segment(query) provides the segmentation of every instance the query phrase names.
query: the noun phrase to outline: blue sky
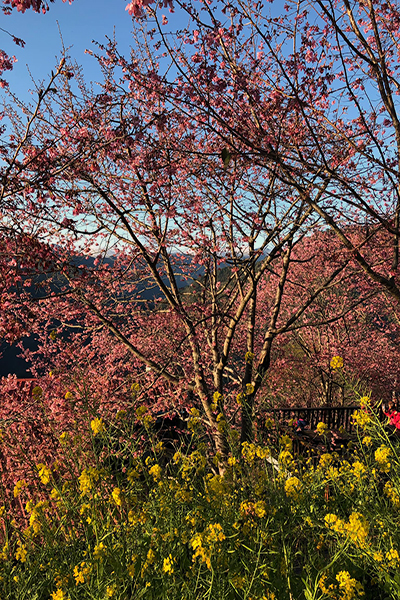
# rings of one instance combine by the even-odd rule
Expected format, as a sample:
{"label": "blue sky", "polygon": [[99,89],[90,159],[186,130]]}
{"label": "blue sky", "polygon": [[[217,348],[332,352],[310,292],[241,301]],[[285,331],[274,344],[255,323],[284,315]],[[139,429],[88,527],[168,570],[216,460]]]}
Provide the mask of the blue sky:
{"label": "blue sky", "polygon": [[[61,55],[60,27],[65,47],[70,47],[70,56],[83,66],[86,81],[100,79],[95,59],[84,53],[86,48],[93,48],[92,41],[94,39],[99,42],[105,41],[105,35],[112,36],[114,25],[121,52],[127,54],[130,47],[132,26],[131,16],[125,10],[127,0],[75,0],[70,4],[57,0],[45,15],[37,14],[30,10],[22,14],[15,11],[9,16],[0,15],[0,26],[26,42],[25,48],[17,47],[8,35],[0,30],[0,47],[18,59],[13,71],[5,73],[5,77],[10,84],[10,88],[19,98],[28,99],[28,89],[33,89],[32,81],[26,65],[28,66],[33,78],[40,81],[47,77],[56,64],[56,57]],[[169,15],[171,19],[175,15]]]}
{"label": "blue sky", "polygon": [[[0,48],[5,50],[9,55],[15,55],[18,60],[12,72],[6,72],[4,76],[10,85],[10,90],[22,100],[28,101],[30,97],[28,90],[33,89],[32,77],[37,82],[46,82],[51,71],[59,62],[56,57],[60,57],[62,45],[60,33],[72,59],[83,67],[84,78],[87,82],[101,80],[101,74],[95,59],[85,53],[85,49],[95,49],[91,41],[105,42],[105,35],[112,37],[114,28],[119,50],[124,56],[129,56],[133,27],[131,17],[125,9],[130,0],[75,0],[70,4],[61,0],[55,0],[46,14],[36,14],[31,9],[22,14],[14,10],[11,15],[0,14],[0,28],[5,29],[15,36],[23,39],[26,44],[24,48],[15,45],[7,34],[0,30]],[[166,7],[159,12],[168,16],[169,25],[168,30],[175,30],[186,26],[188,21],[187,15],[178,10],[171,15]],[[269,5],[269,10],[278,14],[283,7],[278,1],[275,5]]]}

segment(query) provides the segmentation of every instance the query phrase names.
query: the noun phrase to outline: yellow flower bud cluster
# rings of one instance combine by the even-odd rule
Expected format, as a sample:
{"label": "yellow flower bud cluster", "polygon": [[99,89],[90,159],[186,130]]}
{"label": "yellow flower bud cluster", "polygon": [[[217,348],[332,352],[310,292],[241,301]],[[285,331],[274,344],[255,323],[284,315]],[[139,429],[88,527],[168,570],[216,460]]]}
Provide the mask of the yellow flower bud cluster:
{"label": "yellow flower bud cluster", "polygon": [[391,465],[390,458],[392,454],[391,449],[386,446],[382,445],[376,450],[374,455],[376,461],[383,472],[389,472]]}
{"label": "yellow flower bud cluster", "polygon": [[37,468],[39,476],[40,479],[43,484],[46,485],[48,484],[51,478],[51,469],[48,468],[45,464],[39,463],[38,465],[37,463]]}
{"label": "yellow flower bud cluster", "polygon": [[96,418],[91,421],[91,428],[94,436],[98,435],[100,433],[104,432],[105,428],[104,421],[100,418]]}
{"label": "yellow flower bud cluster", "polygon": [[286,496],[296,501],[300,499],[302,492],[303,486],[300,480],[297,477],[293,476],[288,478],[285,482],[284,487]]}
{"label": "yellow flower bud cluster", "polygon": [[354,423],[358,426],[365,430],[372,420],[370,415],[364,410],[357,410],[353,413],[352,418]]}
{"label": "yellow flower bud cluster", "polygon": [[120,488],[117,487],[113,489],[111,496],[113,500],[117,506],[121,506],[123,502],[123,500],[122,493]]}
{"label": "yellow flower bud cluster", "polygon": [[327,514],[325,517],[325,525],[331,530],[348,539],[360,548],[366,547],[370,527],[368,521],[361,513],[353,512],[349,517],[348,523],[333,514]]}
{"label": "yellow flower bud cluster", "polygon": [[400,508],[400,497],[399,493],[395,490],[391,482],[388,481],[385,485],[384,488],[385,495],[390,499],[392,503],[396,508]]}
{"label": "yellow flower bud cluster", "polygon": [[24,488],[26,488],[28,484],[27,483],[23,478],[22,480],[20,480],[15,484],[13,492],[14,498],[18,498]]}
{"label": "yellow flower bud cluster", "polygon": [[328,430],[328,426],[323,422],[319,422],[317,425],[316,430],[319,436],[320,434],[321,436],[326,434]]}
{"label": "yellow flower bud cluster", "polygon": [[206,564],[207,568],[211,571],[211,558],[212,552],[221,552],[221,547],[220,545],[226,538],[221,525],[218,523],[212,524],[211,522],[202,533],[197,533],[191,538],[190,543],[194,551],[192,559],[194,563],[197,558],[201,561],[199,562]]}
{"label": "yellow flower bud cluster", "polygon": [[342,368],[344,363],[343,358],[339,356],[335,356],[331,359],[330,364],[331,368],[334,370],[336,370]]}
{"label": "yellow flower bud cluster", "polygon": [[81,562],[80,565],[75,565],[73,574],[75,579],[76,585],[80,583],[85,583],[85,580],[91,572],[91,567],[84,562]]}
{"label": "yellow flower bud cluster", "polygon": [[82,494],[86,494],[90,492],[98,481],[99,481],[101,473],[100,471],[94,467],[89,467],[86,469],[84,469],[78,479],[80,487]]}
{"label": "yellow flower bud cluster", "polygon": [[252,464],[256,458],[256,457],[262,460],[266,459],[270,456],[270,452],[268,448],[259,446],[252,443],[246,442],[242,442],[242,455],[245,460],[248,464]]}

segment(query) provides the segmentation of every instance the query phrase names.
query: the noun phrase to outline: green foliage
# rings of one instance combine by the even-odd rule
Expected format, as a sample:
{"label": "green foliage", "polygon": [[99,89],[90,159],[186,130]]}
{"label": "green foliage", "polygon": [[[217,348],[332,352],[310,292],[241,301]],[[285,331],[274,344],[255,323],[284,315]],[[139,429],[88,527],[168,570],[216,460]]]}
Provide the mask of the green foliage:
{"label": "green foliage", "polygon": [[[247,442],[240,447],[232,435],[232,450],[223,475],[218,474],[218,457],[209,456],[200,438],[201,421],[194,415],[189,424],[192,441],[171,456],[152,432],[152,419],[145,410],[136,412],[149,436],[149,449],[140,451],[136,443],[123,442],[120,471],[107,458],[107,447],[115,454],[116,439],[125,440],[132,427],[123,411],[112,424],[95,416],[88,425],[87,443],[65,432],[60,438],[58,463],[37,465],[37,478],[16,484],[13,501],[1,509],[4,537],[0,567],[0,598],[54,600],[90,598],[194,600],[199,598],[264,600],[385,599],[400,597],[398,570],[400,565],[400,447],[397,439],[379,421],[366,397],[360,399],[360,410],[355,414],[359,435],[352,449],[306,457],[292,457],[290,438],[282,437],[279,450]],[[276,458],[279,470],[271,465],[271,458]]]}

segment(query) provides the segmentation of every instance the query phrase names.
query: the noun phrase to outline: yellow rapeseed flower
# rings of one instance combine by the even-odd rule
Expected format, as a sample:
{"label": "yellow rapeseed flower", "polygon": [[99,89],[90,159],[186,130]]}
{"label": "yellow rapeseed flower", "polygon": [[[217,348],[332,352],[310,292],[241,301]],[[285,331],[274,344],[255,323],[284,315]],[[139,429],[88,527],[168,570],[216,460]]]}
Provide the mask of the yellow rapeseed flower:
{"label": "yellow rapeseed flower", "polygon": [[242,450],[241,452],[243,457],[247,463],[252,464],[256,456],[256,446],[252,443],[247,442],[243,442],[242,445]]}
{"label": "yellow rapeseed flower", "polygon": [[104,431],[105,429],[104,423],[102,419],[100,418],[96,418],[91,421],[91,428],[94,436]]}
{"label": "yellow rapeseed flower", "polygon": [[18,560],[22,562],[26,562],[27,553],[26,546],[23,544],[19,542],[19,545],[16,552],[15,556],[16,560]]}
{"label": "yellow rapeseed flower", "polygon": [[149,474],[153,477],[154,481],[158,481],[161,477],[162,471],[161,467],[157,464],[154,464],[149,470]]}
{"label": "yellow rapeseed flower", "polygon": [[23,488],[27,487],[28,484],[27,483],[24,479],[20,480],[19,480],[14,487],[14,492],[13,490],[14,498],[20,497],[19,496]]}
{"label": "yellow rapeseed flower", "polygon": [[[199,416],[200,418],[200,414],[199,410],[194,407],[190,409],[191,418],[188,421],[187,425],[189,430],[193,432],[193,433],[198,429],[201,422]],[[211,409],[214,410],[213,406]],[[216,405],[215,408],[216,410]]]}
{"label": "yellow rapeseed flower", "polygon": [[213,393],[213,399],[214,403],[218,405],[222,400],[223,397],[221,393],[217,391]]}
{"label": "yellow rapeseed flower", "polygon": [[331,464],[333,460],[333,458],[331,454],[325,453],[321,455],[319,461],[319,467],[324,470],[328,468]]}
{"label": "yellow rapeseed flower", "polygon": [[80,583],[84,583],[85,582],[85,578],[89,575],[91,571],[91,567],[85,564],[87,563],[81,561],[80,565],[75,566],[73,574],[75,579],[76,585]]}
{"label": "yellow rapeseed flower", "polygon": [[121,506],[123,501],[122,498],[122,496],[120,488],[114,488],[111,495],[114,501],[117,506]]}
{"label": "yellow rapeseed flower", "polygon": [[350,515],[348,524],[346,524],[345,528],[348,536],[357,546],[361,547],[365,546],[366,542],[369,532],[369,524],[365,517],[360,513],[354,512]]}
{"label": "yellow rapeseed flower", "polygon": [[392,453],[390,448],[386,446],[382,445],[376,450],[374,455],[375,459],[382,471],[387,472],[390,470],[391,464],[389,459]]}
{"label": "yellow rapeseed flower", "polygon": [[371,402],[371,398],[368,396],[364,396],[360,398],[359,401],[361,408],[365,408],[370,406]]}
{"label": "yellow rapeseed flower", "polygon": [[341,571],[336,575],[336,579],[338,582],[340,594],[339,600],[357,600],[365,594],[362,584],[355,579],[350,577],[350,574],[346,571]]}
{"label": "yellow rapeseed flower", "polygon": [[400,564],[400,557],[398,551],[392,548],[385,554],[386,561],[389,567],[394,568],[398,568]]}
{"label": "yellow rapeseed flower", "polygon": [[173,565],[174,562],[171,553],[168,557],[164,558],[163,565],[163,572],[167,574],[173,574],[174,570]]}
{"label": "yellow rapeseed flower", "polygon": [[368,535],[369,535],[369,524],[365,517],[361,513],[353,512],[349,517],[348,523],[333,514],[327,514],[325,517],[325,523],[326,527],[347,538],[357,546],[361,548],[365,547]]}
{"label": "yellow rapeseed flower", "polygon": [[317,425],[316,430],[319,435],[325,435],[328,429],[328,426],[323,422],[319,422]]}
{"label": "yellow rapeseed flower", "polygon": [[293,456],[290,451],[286,450],[284,450],[280,452],[278,459],[282,466],[287,467],[291,464],[293,460]]}
{"label": "yellow rapeseed flower", "polygon": [[8,542],[6,542],[6,543],[3,547],[1,552],[0,553],[0,559],[3,560],[8,560],[9,558],[9,550],[10,550]]}
{"label": "yellow rapeseed flower", "polygon": [[244,396],[242,392],[241,392],[237,395],[236,400],[237,404],[242,407],[243,403]]}
{"label": "yellow rapeseed flower", "polygon": [[400,497],[397,491],[395,490],[390,482],[387,482],[384,487],[384,491],[387,497],[391,500],[392,504],[396,507],[400,507]]}
{"label": "yellow rapeseed flower", "polygon": [[93,467],[89,467],[86,469],[84,469],[78,479],[80,487],[82,494],[90,492],[95,484],[99,481],[100,477],[100,471]]}
{"label": "yellow rapeseed flower", "polygon": [[97,560],[102,560],[103,557],[106,552],[106,548],[103,542],[100,542],[99,544],[94,547],[93,553],[93,557]]}
{"label": "yellow rapeseed flower", "polygon": [[212,543],[224,541],[226,537],[223,531],[223,530],[222,526],[218,523],[214,523],[216,524],[209,524],[206,529],[207,534],[206,537],[208,543]]}
{"label": "yellow rapeseed flower", "polygon": [[296,477],[289,477],[285,482],[284,488],[285,490],[286,496],[295,500],[298,500],[301,495],[302,489],[302,484],[300,480]]}
{"label": "yellow rapeseed flower", "polygon": [[40,462],[37,466],[39,477],[42,483],[46,485],[48,484],[51,478],[51,470],[45,465],[41,463]]}
{"label": "yellow rapeseed flower", "polygon": [[135,411],[136,417],[140,420],[147,411],[147,407],[143,406],[139,406]]}
{"label": "yellow rapeseed flower", "polygon": [[268,458],[270,455],[270,450],[266,447],[258,446],[257,444],[256,449],[256,455],[259,459],[263,460]]}
{"label": "yellow rapeseed flower", "polygon": [[331,514],[327,514],[324,519],[325,523],[325,525],[329,528],[333,528],[337,522],[338,520],[338,519],[337,515],[333,514],[329,513]]}
{"label": "yellow rapeseed flower", "polygon": [[142,420],[142,422],[145,428],[148,429],[154,424],[155,420],[153,416],[149,413],[147,414],[145,414]]}
{"label": "yellow rapeseed flower", "polygon": [[133,578],[135,575],[135,570],[136,558],[137,558],[134,554],[131,559],[131,563],[128,567],[128,572],[129,576]]}
{"label": "yellow rapeseed flower", "polygon": [[270,452],[267,447],[259,446],[252,443],[244,442],[242,444],[242,455],[246,461],[250,464],[253,462],[256,457],[262,460],[267,458],[270,456]]}
{"label": "yellow rapeseed flower", "polygon": [[199,557],[200,561],[206,564],[207,568],[211,570],[211,564],[210,553],[209,549],[204,547],[202,538],[201,534],[197,533],[191,538],[191,545],[194,551],[193,558],[192,556],[193,563]]}
{"label": "yellow rapeseed flower", "polygon": [[280,445],[282,448],[283,449],[287,450],[292,451],[293,445],[293,440],[287,435],[283,435],[280,439]]}
{"label": "yellow rapeseed flower", "polygon": [[355,461],[352,466],[352,471],[354,475],[357,479],[361,479],[362,478],[366,475],[367,470],[364,464],[359,461]]}
{"label": "yellow rapeseed flower", "polygon": [[134,382],[131,386],[131,391],[134,396],[140,392],[140,384],[136,382]]}
{"label": "yellow rapeseed flower", "polygon": [[63,446],[65,446],[69,444],[71,440],[71,437],[69,433],[65,431],[63,432],[62,432],[59,438],[60,444]]}
{"label": "yellow rapeseed flower", "polygon": [[62,589],[57,589],[57,591],[52,593],[51,596],[52,600],[68,600],[68,598],[65,594]]}
{"label": "yellow rapeseed flower", "polygon": [[335,370],[343,367],[344,361],[343,363],[343,358],[339,356],[335,356],[331,359],[330,364],[331,368]]}
{"label": "yellow rapeseed flower", "polygon": [[78,566],[77,565],[74,569],[75,584],[78,585],[78,583],[85,583],[85,579],[84,574],[80,571]]}
{"label": "yellow rapeseed flower", "polygon": [[127,478],[129,483],[132,483],[139,478],[140,474],[137,470],[133,468],[129,470],[127,474]]}
{"label": "yellow rapeseed flower", "polygon": [[242,516],[253,516],[255,515],[262,519],[266,513],[265,501],[259,501],[255,503],[249,501],[241,502],[239,510]]}
{"label": "yellow rapeseed flower", "polygon": [[35,506],[34,501],[27,501],[26,508],[27,512],[30,512],[29,525],[34,536],[41,531],[41,521],[44,517],[44,511],[49,508],[49,501],[38,501]]}
{"label": "yellow rapeseed flower", "polygon": [[246,395],[250,395],[254,393],[254,389],[255,389],[253,384],[249,383],[247,384],[246,385]]}
{"label": "yellow rapeseed flower", "polygon": [[142,568],[141,573],[142,577],[148,568],[155,562],[156,558],[155,554],[152,548],[150,548],[147,553],[146,561],[145,562]]}
{"label": "yellow rapeseed flower", "polygon": [[213,476],[212,477],[210,473],[207,480],[207,489],[215,498],[222,497],[227,493],[227,487],[226,482],[222,476],[218,475]]}
{"label": "yellow rapeseed flower", "polygon": [[255,512],[258,517],[262,518],[264,517],[266,513],[266,509],[265,502],[261,500],[255,503],[254,508]]}
{"label": "yellow rapeseed flower", "polygon": [[206,564],[207,568],[211,570],[211,555],[215,545],[217,546],[216,550],[217,552],[221,550],[219,544],[226,539],[222,526],[218,523],[210,523],[202,533],[197,533],[191,538],[190,543],[194,551],[192,559],[194,563],[197,557],[202,563]]}
{"label": "yellow rapeseed flower", "polygon": [[352,415],[353,422],[358,426],[364,429],[370,424],[372,420],[371,417],[366,411],[362,410],[356,410]]}

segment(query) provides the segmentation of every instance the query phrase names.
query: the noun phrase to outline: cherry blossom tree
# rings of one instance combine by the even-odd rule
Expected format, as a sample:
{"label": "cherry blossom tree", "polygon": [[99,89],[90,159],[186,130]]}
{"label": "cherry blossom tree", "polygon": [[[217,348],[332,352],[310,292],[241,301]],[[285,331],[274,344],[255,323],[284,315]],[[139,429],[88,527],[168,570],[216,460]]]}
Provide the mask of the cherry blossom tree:
{"label": "cherry blossom tree", "polygon": [[[292,330],[276,340],[272,363],[264,389],[267,404],[274,406],[323,406],[354,403],[354,387],[367,394],[371,393],[374,400],[387,402],[399,394],[399,305],[391,295],[380,293],[375,284],[365,277],[355,262],[331,288],[328,294],[314,303],[313,316],[319,327],[309,327],[297,322]],[[293,267],[289,284],[294,297],[301,295],[321,277],[325,274],[327,253],[331,254],[330,261],[342,252],[339,240],[330,231],[325,231],[316,238],[311,236],[297,251],[302,258]],[[372,237],[373,243],[363,244],[363,251],[373,265],[378,265],[392,253],[391,234],[381,232],[380,236]],[[346,232],[349,238],[360,246],[365,238],[365,229],[354,229]],[[369,297],[367,301],[354,307],[347,313],[344,309],[349,298]],[[332,356],[341,356],[344,362],[344,369],[331,368]],[[334,317],[337,313],[343,314],[339,320]],[[264,292],[267,296],[271,293],[267,287]]]}
{"label": "cherry blossom tree", "polygon": [[[82,88],[82,100],[74,95],[66,78],[61,89],[55,96],[61,107],[46,97],[47,117],[36,121],[34,135],[21,145],[13,167],[18,173],[4,195],[12,200],[7,218],[14,236],[4,235],[3,266],[4,290],[2,308],[4,331],[13,336],[29,330],[45,338],[41,348],[42,355],[65,367],[79,355],[94,360],[97,352],[104,367],[104,351],[111,352],[116,381],[140,379],[144,398],[155,407],[172,402],[200,403],[217,450],[224,456],[228,448],[225,423],[240,410],[242,441],[250,440],[255,400],[270,366],[273,341],[310,313],[315,300],[326,293],[350,263],[347,255],[329,266],[321,279],[289,308],[286,289],[298,244],[318,226],[319,219],[295,191],[274,177],[265,178],[257,165],[226,156],[212,135],[204,135],[203,127],[190,127],[181,113],[161,104],[157,94],[154,107],[146,86],[112,87],[109,71],[103,92],[93,97]],[[267,281],[273,294],[267,302],[257,295]],[[67,329],[77,329],[70,346],[61,335]],[[160,299],[143,297],[155,286]],[[20,316],[11,329],[8,319],[10,312]],[[358,305],[365,297],[349,300]],[[87,261],[96,253],[95,265]],[[193,283],[182,292],[182,283]],[[106,257],[112,248],[112,264]],[[34,285],[38,288],[35,298],[31,291]]]}
{"label": "cherry blossom tree", "polygon": [[[293,187],[338,236],[344,248],[353,252],[365,274],[399,301],[400,293],[397,282],[399,223],[399,154],[398,77],[399,61],[398,24],[400,12],[397,3],[375,2],[327,2],[320,0],[316,2],[290,2],[276,15],[263,4],[251,5],[240,1],[232,5],[225,2],[200,5],[195,3],[183,5],[192,20],[192,26],[175,36],[168,34],[158,9],[146,8],[165,52],[171,57],[179,74],[177,82],[170,90],[170,100],[194,120],[206,122],[217,134],[233,156],[241,155],[262,166]],[[392,236],[392,255],[384,265],[374,269],[359,247],[353,245],[344,230],[350,222],[368,223],[371,236],[384,227]],[[145,6],[134,2],[130,6],[134,15]],[[317,203],[309,189],[321,191]]]}
{"label": "cherry blossom tree", "polygon": [[[240,412],[242,442],[250,439],[256,397],[262,392],[278,339],[286,340],[302,328],[308,332],[344,317],[383,290],[397,301],[397,159],[393,152],[394,112],[382,96],[381,76],[395,90],[397,35],[387,25],[396,12],[378,3],[349,8],[347,2],[325,10],[325,3],[289,3],[284,13],[274,17],[262,4],[251,6],[238,2],[229,5],[222,2],[181,5],[191,18],[187,28],[171,34],[166,16],[147,3],[129,5],[129,11],[139,19],[134,50],[128,59],[120,55],[115,41],[97,49],[105,80],[99,90],[88,89],[81,78],[70,82],[71,67],[62,63],[36,108],[25,107],[25,120],[9,108],[15,128],[10,145],[4,152],[7,169],[1,194],[4,210],[2,269],[4,274],[0,323],[11,339],[27,331],[55,333],[42,342],[43,357],[53,357],[55,347],[65,365],[77,354],[96,360],[95,348],[110,349],[120,370],[116,377],[141,380],[148,401],[199,403],[217,449],[225,457],[228,447],[226,422]],[[346,280],[359,278],[362,270],[379,286],[359,286],[356,296],[342,294],[327,313],[319,309]],[[377,33],[369,44],[381,61],[370,58],[356,25],[374,30],[374,17],[388,56],[379,50]],[[311,279],[303,271],[301,287],[297,281],[299,260],[318,267],[318,277]],[[383,230],[390,237],[391,245],[375,255]],[[333,230],[341,245],[326,238],[325,227]],[[324,235],[324,250],[313,242]],[[66,340],[62,334],[66,329],[77,331]],[[140,19],[147,10],[148,30]],[[182,292],[183,282],[193,284]]]}

